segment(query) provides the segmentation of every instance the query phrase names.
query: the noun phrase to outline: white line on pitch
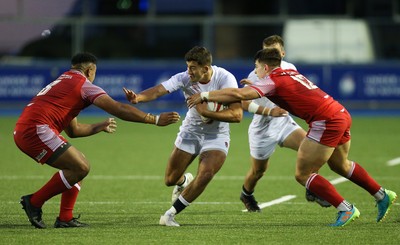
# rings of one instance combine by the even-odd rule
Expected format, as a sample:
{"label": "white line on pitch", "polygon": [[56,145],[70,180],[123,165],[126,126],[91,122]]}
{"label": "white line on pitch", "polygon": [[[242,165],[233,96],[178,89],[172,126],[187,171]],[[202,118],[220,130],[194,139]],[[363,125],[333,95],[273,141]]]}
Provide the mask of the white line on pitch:
{"label": "white line on pitch", "polygon": [[334,185],[348,181],[349,180],[343,177],[339,177],[339,178],[334,179],[329,182],[333,185]]}
{"label": "white line on pitch", "polygon": [[[85,179],[90,180],[161,180],[165,177],[164,176],[150,175],[90,175]],[[50,176],[38,175],[30,176],[6,175],[0,175],[0,180],[14,180],[29,179],[27,180],[36,179],[46,179],[50,178]],[[228,180],[240,180],[240,181],[244,180],[244,176],[216,176],[212,179],[215,180],[220,180],[224,181]],[[294,177],[290,176],[271,176],[267,179],[270,180],[288,180],[292,181]]]}
{"label": "white line on pitch", "polygon": [[[119,176],[93,175],[86,178],[88,180],[102,180],[100,181],[107,180],[162,180],[165,176],[157,176],[135,175]],[[0,175],[0,180],[32,180],[49,179],[51,176],[38,175],[34,176],[28,176],[6,175]],[[245,178],[242,176],[215,176],[212,180],[224,181],[239,180],[241,181]],[[284,181],[288,180],[292,181],[294,177],[290,176],[269,176],[267,181],[284,180]],[[375,179],[395,180],[396,182],[398,179],[398,177],[376,176],[375,175]],[[334,182],[338,180],[338,183],[345,181],[340,178],[331,180]],[[334,176],[325,176],[328,179]]]}
{"label": "white line on pitch", "polygon": [[[281,197],[277,199],[270,201],[271,202],[262,203],[258,205],[260,208],[261,209],[284,202],[288,201],[292,199],[296,198],[296,195],[288,195]],[[247,208],[241,211],[244,212],[248,212]]]}
{"label": "white line on pitch", "polygon": [[394,166],[400,164],[400,157],[393,159],[388,161],[387,164],[389,166]]}
{"label": "white line on pitch", "polygon": [[[285,202],[292,199],[296,198],[296,195],[287,195],[280,198],[273,200],[269,202],[259,204],[260,209],[284,202]],[[349,180],[343,177],[339,177],[339,178],[334,179],[330,181],[332,185],[334,185],[348,181]],[[248,212],[247,208],[241,211],[244,212]]]}

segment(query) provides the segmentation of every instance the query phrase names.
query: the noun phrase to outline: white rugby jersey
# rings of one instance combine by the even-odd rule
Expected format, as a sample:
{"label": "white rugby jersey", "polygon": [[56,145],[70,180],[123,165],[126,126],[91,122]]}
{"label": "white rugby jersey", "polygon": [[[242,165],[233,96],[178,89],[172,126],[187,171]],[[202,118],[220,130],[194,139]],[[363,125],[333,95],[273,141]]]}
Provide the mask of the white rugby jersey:
{"label": "white rugby jersey", "polygon": [[[212,65],[213,73],[210,82],[206,84],[202,84],[198,82],[191,82],[187,71],[176,74],[166,81],[161,83],[164,88],[171,93],[181,89],[186,100],[190,96],[194,94],[204,92],[222,89],[225,88],[237,88],[238,86],[236,78],[228,71],[223,68]],[[181,131],[186,130],[195,131],[201,133],[211,134],[220,133],[229,133],[229,123],[225,122],[215,121],[209,124],[204,123],[196,109],[193,107],[188,110],[180,128]]]}

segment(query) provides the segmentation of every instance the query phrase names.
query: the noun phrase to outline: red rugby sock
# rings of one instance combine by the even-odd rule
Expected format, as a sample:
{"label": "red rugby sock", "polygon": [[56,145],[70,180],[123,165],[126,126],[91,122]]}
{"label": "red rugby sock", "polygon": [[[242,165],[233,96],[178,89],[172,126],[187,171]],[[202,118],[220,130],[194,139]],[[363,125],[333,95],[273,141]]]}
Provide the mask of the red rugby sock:
{"label": "red rugby sock", "polygon": [[68,189],[62,180],[59,172],[58,172],[53,175],[53,176],[43,187],[33,194],[30,200],[31,204],[35,207],[42,207],[45,202],[54,196],[59,194],[67,190],[69,190]]}
{"label": "red rugby sock", "polygon": [[339,205],[344,199],[336,190],[334,186],[327,180],[321,176],[317,174],[312,174],[308,180],[307,179],[306,188],[308,189],[315,194],[321,198],[327,201],[335,207],[339,206]]}
{"label": "red rugby sock", "polygon": [[368,173],[368,172],[357,163],[353,161],[353,165],[352,172],[349,173],[348,178],[349,180],[358,185],[367,191],[372,195],[376,194],[379,190],[381,187]]}
{"label": "red rugby sock", "polygon": [[62,221],[70,221],[73,217],[73,209],[77,199],[80,190],[80,186],[81,184],[79,181],[78,183],[74,185],[71,189],[67,190],[62,193],[60,208],[59,219]]}

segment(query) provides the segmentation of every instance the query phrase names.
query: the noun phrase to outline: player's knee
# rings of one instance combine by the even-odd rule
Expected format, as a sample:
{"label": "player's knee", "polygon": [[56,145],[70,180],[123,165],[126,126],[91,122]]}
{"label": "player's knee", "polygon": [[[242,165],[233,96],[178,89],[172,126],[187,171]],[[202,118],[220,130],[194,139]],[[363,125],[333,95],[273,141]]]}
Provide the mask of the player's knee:
{"label": "player's knee", "polygon": [[340,175],[345,177],[346,176],[347,176],[349,172],[350,172],[352,168],[352,164],[351,161],[347,160],[345,161],[336,162],[332,161],[328,161],[328,165],[331,170]]}
{"label": "player's knee", "polygon": [[198,183],[203,186],[207,185],[212,179],[214,175],[215,174],[211,171],[203,171],[197,175],[196,178]]}
{"label": "player's knee", "polygon": [[177,184],[173,183],[170,179],[165,179],[164,182],[165,185],[169,187]]}
{"label": "player's knee", "polygon": [[164,179],[164,184],[169,187],[172,186],[177,185],[179,181],[179,178],[177,178],[171,175],[166,175]]}
{"label": "player's knee", "polygon": [[76,169],[75,173],[78,179],[81,180],[87,176],[89,174],[90,170],[90,166],[88,162],[86,160],[84,163],[80,164],[78,168]]}
{"label": "player's knee", "polygon": [[296,181],[301,184],[304,185],[305,185],[306,182],[308,178],[308,176],[306,176],[296,173],[295,176]]}
{"label": "player's knee", "polygon": [[257,179],[259,179],[263,177],[265,173],[266,169],[262,168],[264,169],[260,169],[260,168],[258,169],[253,169],[253,176]]}

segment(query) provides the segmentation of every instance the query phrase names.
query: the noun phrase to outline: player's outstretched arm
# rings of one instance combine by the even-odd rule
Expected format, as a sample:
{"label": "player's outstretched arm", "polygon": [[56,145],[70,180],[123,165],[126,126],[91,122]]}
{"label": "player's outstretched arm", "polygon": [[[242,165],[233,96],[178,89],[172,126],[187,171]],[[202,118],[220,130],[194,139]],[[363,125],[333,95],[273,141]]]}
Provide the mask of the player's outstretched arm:
{"label": "player's outstretched arm", "polygon": [[127,121],[145,123],[154,124],[158,126],[165,126],[179,121],[180,117],[177,112],[166,112],[159,115],[153,115],[149,113],[144,112],[133,106],[116,101],[109,96],[110,95],[105,94],[95,99],[94,104],[105,111],[123,120]]}
{"label": "player's outstretched arm", "polygon": [[70,123],[64,130],[69,137],[71,138],[84,137],[93,135],[103,131],[109,133],[114,133],[116,130],[117,126],[116,122],[114,118],[109,118],[104,121],[92,124],[89,124],[79,123],[76,117]]}
{"label": "player's outstretched arm", "polygon": [[164,87],[164,86],[160,84],[153,87],[147,89],[143,91],[138,94],[135,93],[131,90],[126,88],[122,88],[125,94],[128,101],[134,104],[136,104],[140,102],[146,102],[154,100],[164,95],[169,93]]}
{"label": "player's outstretched arm", "polygon": [[180,118],[179,114],[176,112],[164,112],[160,114],[156,125],[159,126],[166,126],[171,124],[174,123],[178,122]]}
{"label": "player's outstretched arm", "polygon": [[133,90],[128,89],[124,87],[123,86],[123,90],[126,96],[126,99],[133,104],[137,104],[138,103],[137,94],[133,92]]}

